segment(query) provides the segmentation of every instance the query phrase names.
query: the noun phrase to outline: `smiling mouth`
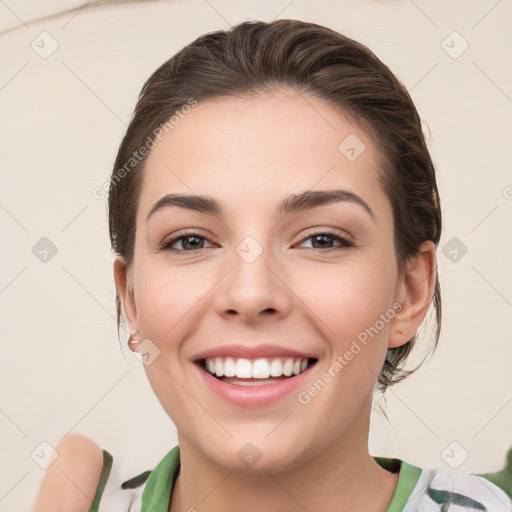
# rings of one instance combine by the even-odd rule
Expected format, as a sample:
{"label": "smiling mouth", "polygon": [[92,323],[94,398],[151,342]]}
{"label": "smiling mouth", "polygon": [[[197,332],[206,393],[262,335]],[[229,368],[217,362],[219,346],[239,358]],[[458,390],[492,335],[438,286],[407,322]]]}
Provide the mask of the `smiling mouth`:
{"label": "smiling mouth", "polygon": [[219,380],[232,384],[250,386],[263,385],[292,378],[303,373],[317,362],[317,358],[283,357],[260,358],[254,359],[240,358],[225,356],[227,357],[213,357],[196,361],[202,369],[206,372]]}

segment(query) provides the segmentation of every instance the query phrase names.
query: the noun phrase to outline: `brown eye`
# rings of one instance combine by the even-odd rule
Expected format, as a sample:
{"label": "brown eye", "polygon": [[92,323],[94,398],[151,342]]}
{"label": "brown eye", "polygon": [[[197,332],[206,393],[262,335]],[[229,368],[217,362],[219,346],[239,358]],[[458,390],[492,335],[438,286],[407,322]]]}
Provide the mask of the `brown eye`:
{"label": "brown eye", "polygon": [[[345,238],[333,233],[327,232],[322,232],[320,233],[316,233],[305,238],[301,243],[303,243],[308,240],[312,240],[311,244],[313,249],[319,249],[320,251],[327,252],[331,250],[338,250],[355,246],[352,242]],[[337,247],[332,245],[336,242],[340,243]]]}
{"label": "brown eye", "polygon": [[[165,241],[163,243],[160,247],[160,249],[175,252],[191,252],[205,248],[204,246],[204,242],[211,242],[208,238],[203,235],[196,232],[187,232],[179,235]],[[172,247],[177,244],[180,247],[181,243],[181,248],[176,248]]]}

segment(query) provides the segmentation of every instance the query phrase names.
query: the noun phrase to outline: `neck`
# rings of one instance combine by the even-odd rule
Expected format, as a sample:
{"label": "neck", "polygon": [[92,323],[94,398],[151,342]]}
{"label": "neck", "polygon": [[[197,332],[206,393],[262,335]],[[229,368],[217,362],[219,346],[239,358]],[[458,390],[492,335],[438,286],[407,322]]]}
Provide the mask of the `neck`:
{"label": "neck", "polygon": [[386,512],[395,490],[399,475],[391,473],[378,466],[368,451],[369,409],[366,424],[357,421],[345,432],[303,464],[298,464],[291,469],[279,472],[241,472],[221,467],[198,451],[187,439],[179,437],[181,468],[173,489],[169,512],[188,511],[212,512],[220,510],[224,512],[236,512],[241,508],[255,510],[286,510],[290,512],[316,512],[341,509],[357,512]]}

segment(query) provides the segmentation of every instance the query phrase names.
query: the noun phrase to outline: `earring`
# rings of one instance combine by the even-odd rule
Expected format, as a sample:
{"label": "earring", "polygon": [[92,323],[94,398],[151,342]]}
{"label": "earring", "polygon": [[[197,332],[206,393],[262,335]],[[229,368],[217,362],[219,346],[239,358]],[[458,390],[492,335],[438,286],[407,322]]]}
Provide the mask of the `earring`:
{"label": "earring", "polygon": [[137,345],[141,342],[140,341],[133,338],[139,334],[139,331],[137,330],[132,333],[129,334],[128,343],[129,348],[132,350],[134,350],[136,346]]}

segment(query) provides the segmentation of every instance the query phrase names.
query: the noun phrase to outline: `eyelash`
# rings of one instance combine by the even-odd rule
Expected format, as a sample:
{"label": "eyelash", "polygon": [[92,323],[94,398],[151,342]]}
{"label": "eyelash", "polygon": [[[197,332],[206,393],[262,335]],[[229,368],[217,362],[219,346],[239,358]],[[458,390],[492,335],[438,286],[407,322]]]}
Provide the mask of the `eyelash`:
{"label": "eyelash", "polygon": [[[319,251],[322,253],[327,253],[333,251],[346,249],[356,246],[353,242],[335,233],[327,231],[320,231],[311,233],[299,242],[302,243],[309,239],[320,235],[324,235],[332,239],[341,243],[341,246],[329,248],[325,250],[312,248],[305,248],[311,251]],[[214,243],[212,239],[196,231],[188,231],[163,242],[160,247],[161,250],[177,253],[194,253],[202,248],[186,251],[188,250],[180,250],[171,248],[172,245],[181,240],[191,237],[195,237],[204,239],[211,243]]]}

